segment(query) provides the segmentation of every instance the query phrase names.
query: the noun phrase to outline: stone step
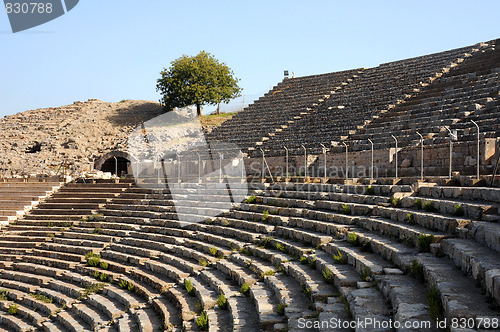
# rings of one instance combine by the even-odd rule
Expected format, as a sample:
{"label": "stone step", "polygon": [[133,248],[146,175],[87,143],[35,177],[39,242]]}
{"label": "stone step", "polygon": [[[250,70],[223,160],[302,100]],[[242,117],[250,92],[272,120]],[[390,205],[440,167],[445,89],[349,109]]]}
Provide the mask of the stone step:
{"label": "stone step", "polygon": [[415,258],[418,263],[422,265],[425,279],[430,286],[435,285],[439,291],[444,310],[444,316],[449,320],[452,318],[463,318],[494,317],[498,318],[500,312],[490,309],[485,296],[481,294],[481,290],[476,286],[473,280],[466,277],[446,259],[435,257],[429,254],[418,254]]}
{"label": "stone step", "polygon": [[112,301],[105,297],[99,294],[91,294],[85,299],[85,303],[88,303],[103,313],[109,318],[113,320],[122,316],[125,311],[123,306],[118,302]]}
{"label": "stone step", "polygon": [[225,236],[245,242],[254,242],[260,238],[261,234],[251,232],[227,227],[212,225],[206,225],[198,223],[195,223],[187,227],[191,230]]}
{"label": "stone step", "polygon": [[212,219],[211,223],[217,225],[229,227],[233,227],[239,229],[248,230],[252,231],[256,233],[268,234],[274,230],[274,226],[262,224],[254,222],[248,222],[243,220],[231,218],[221,217],[216,218]]}
{"label": "stone step", "polygon": [[[480,203],[476,202],[442,199],[411,197],[404,197],[401,202],[403,206],[413,207],[418,199],[422,204],[427,203],[431,204],[434,209],[445,215],[453,215],[459,213],[471,219],[481,219],[484,214],[498,214],[499,210],[500,204],[489,204],[482,202]],[[457,207],[461,207],[458,213]]]}
{"label": "stone step", "polygon": [[456,266],[463,270],[466,274],[471,276],[486,289],[487,294],[495,299],[500,304],[500,254],[497,252],[482,246],[473,240],[461,239],[447,239],[442,241],[441,247],[444,253],[454,261]]}
{"label": "stone step", "polygon": [[81,210],[79,215],[75,213],[67,214],[69,213],[57,214],[40,214],[39,210],[38,213],[34,214],[25,215],[23,220],[28,221],[49,221],[55,225],[55,222],[62,221],[67,222],[71,221],[74,222],[81,221],[83,216],[91,214],[91,210]]}
{"label": "stone step", "polygon": [[138,331],[139,327],[135,318],[129,314],[125,314],[124,316],[118,319],[116,324],[118,327],[118,331],[121,332]]}
{"label": "stone step", "polygon": [[440,186],[420,186],[417,191],[418,195],[427,197],[440,198],[456,198],[460,199],[473,201],[474,200],[480,200],[492,202],[500,203],[500,191],[498,188],[480,187],[458,187],[448,186],[444,187]]}
{"label": "stone step", "polygon": [[36,208],[38,209],[33,209],[31,212],[31,217],[38,216],[36,217],[43,216],[44,216],[48,218],[50,217],[57,216],[73,215],[80,216],[80,217],[92,214],[92,209],[81,208],[77,209],[69,208]]}
{"label": "stone step", "polygon": [[384,268],[389,268],[394,266],[392,263],[385,260],[376,254],[370,253],[371,249],[370,245],[367,245],[361,248],[350,245],[345,241],[335,241],[323,246],[322,249],[326,252],[332,255],[338,255],[339,251],[345,259],[347,263],[353,266],[359,274],[366,269],[370,270],[374,274],[382,274]]}
{"label": "stone step", "polygon": [[27,284],[40,285],[38,286],[44,285],[46,285],[50,282],[51,278],[49,277],[41,276],[29,273],[14,271],[2,270],[1,273],[1,277],[4,279],[12,280],[16,281],[20,281]]}
{"label": "stone step", "polygon": [[260,326],[260,322],[258,319],[258,314],[253,304],[248,301],[250,300],[243,295],[237,295],[227,298],[229,311],[232,318],[232,324],[233,322],[232,331],[239,331],[243,332],[250,331],[254,332],[261,331]]}
{"label": "stone step", "polygon": [[96,242],[102,242],[107,243],[115,241],[115,237],[96,233],[94,233],[97,228],[91,229],[73,227],[70,231],[66,231],[60,235],[66,239],[75,239],[88,240]]}
{"label": "stone step", "polygon": [[425,227],[432,230],[437,230],[452,233],[456,233],[459,228],[466,227],[471,221],[470,219],[466,219],[462,217],[450,216],[445,216],[438,213],[412,209],[387,207],[378,206],[373,208],[373,214],[382,217],[391,219],[400,222],[410,222],[409,215],[411,215],[412,223]]}
{"label": "stone step", "polygon": [[64,309],[55,316],[55,320],[61,324],[65,329],[67,331],[76,332],[87,331],[91,331],[93,330],[83,319],[72,313]]}
{"label": "stone step", "polygon": [[28,226],[31,230],[36,227],[37,230],[46,230],[50,231],[53,230],[54,232],[63,230],[65,228],[78,225],[78,222],[73,220],[63,220],[41,219],[26,219],[26,217],[23,219],[18,219],[15,225],[10,225],[8,229],[26,229]]}
{"label": "stone step", "polygon": [[64,238],[54,237],[51,241],[55,244],[59,244],[70,247],[82,247],[82,248],[78,250],[84,250],[87,248],[93,248],[102,249],[108,244],[106,243],[90,240],[76,239]]}
{"label": "stone step", "polygon": [[103,289],[103,294],[107,297],[113,300],[120,302],[127,310],[139,308],[142,304],[143,299],[134,293],[134,289],[130,290],[123,288],[117,287],[111,284]]}
{"label": "stone step", "polygon": [[188,293],[184,285],[175,285],[168,289],[164,294],[166,298],[180,310],[182,321],[190,321],[195,319],[195,314],[198,310],[197,300],[196,297]]}
{"label": "stone step", "polygon": [[55,256],[59,255],[62,259],[66,259],[71,261],[78,262],[82,261],[87,253],[92,252],[98,254],[101,250],[101,248],[91,247],[84,247],[68,245],[61,244],[57,243],[46,242],[41,244],[40,248],[33,251],[34,254],[46,257],[58,258]]}
{"label": "stone step", "polygon": [[81,303],[77,303],[72,306],[69,310],[79,317],[88,324],[89,324],[92,330],[97,330],[106,326],[109,320],[103,313],[98,311],[93,308]]}
{"label": "stone step", "polygon": [[52,289],[42,287],[37,290],[37,294],[38,293],[42,294],[50,298],[56,303],[60,306],[62,306],[70,308],[77,300],[74,298],[70,297]]}
{"label": "stone step", "polygon": [[[71,270],[75,268],[81,261],[83,256],[78,256],[73,255],[69,254],[63,254],[55,252],[45,251],[33,250],[33,255],[23,257],[24,262],[29,263],[35,264],[41,266],[50,267],[51,269],[66,270]],[[78,257],[79,257],[79,261],[75,261]]]}
{"label": "stone step", "polygon": [[[343,328],[345,323],[348,327],[353,322],[350,311],[346,308],[345,304],[340,301],[337,297],[330,297],[327,299],[327,303],[322,306],[317,321],[310,319],[303,321],[303,325],[307,323],[311,324],[311,326],[314,326],[314,323],[328,322],[332,322],[334,324],[329,324],[326,326],[320,324],[319,330],[320,332],[327,331],[340,331],[344,332],[353,331],[349,328]],[[293,327],[289,331],[303,331],[305,330],[298,327],[298,322],[294,321]]]}
{"label": "stone step", "polygon": [[301,229],[291,228],[280,226],[276,226],[275,230],[275,234],[278,236],[295,240],[295,241],[299,241],[312,246],[315,247],[331,242],[333,239],[333,237],[325,234],[309,230],[305,230]]}
{"label": "stone step", "polygon": [[212,288],[216,290],[218,294],[222,293],[224,294],[228,303],[228,308],[232,321],[232,331],[246,331],[245,326],[250,331],[259,331],[259,325],[255,318],[259,316],[258,315],[252,302],[246,297],[239,292],[239,287],[231,283],[229,276],[217,270],[211,269],[206,269],[200,272],[200,278],[210,284]]}
{"label": "stone step", "polygon": [[43,331],[50,332],[62,332],[66,331],[65,327],[63,325],[56,321],[46,321],[42,324],[43,328]]}
{"label": "stone step", "polygon": [[159,315],[164,323],[164,327],[177,328],[182,325],[182,314],[178,308],[174,306],[172,302],[168,300],[163,297],[159,297],[152,300],[152,305],[155,310]]}
{"label": "stone step", "polygon": [[13,289],[26,293],[33,293],[37,292],[40,288],[40,286],[26,283],[20,281],[14,280],[0,279],[0,285],[4,288]]}
{"label": "stone step", "polygon": [[285,318],[277,313],[277,302],[272,291],[266,287],[267,285],[263,283],[259,282],[250,287],[250,296],[253,300],[257,311],[259,316],[260,328],[264,330],[272,329],[275,324],[280,324],[286,322]]}
{"label": "stone step", "polygon": [[335,287],[324,282],[321,272],[310,268],[295,261],[291,261],[282,263],[283,269],[284,267],[286,273],[292,277],[300,283],[305,293],[310,296],[313,301],[319,301],[324,300],[336,293]]}
{"label": "stone step", "polygon": [[[354,319],[358,321],[378,320],[380,322],[388,322],[394,319],[392,309],[388,303],[383,298],[379,290],[374,288],[363,288],[359,289],[343,288],[340,290],[349,303],[350,310]],[[375,327],[368,329],[371,331],[378,331],[382,332],[388,330],[382,326],[380,327]]]}
{"label": "stone step", "polygon": [[37,210],[67,210],[71,211],[88,210],[95,210],[100,208],[103,205],[101,204],[85,202],[78,202],[74,203],[70,202],[64,202],[58,203],[51,201],[53,200],[48,200],[37,205]]}
{"label": "stone step", "polygon": [[467,225],[467,233],[468,237],[475,239],[475,241],[497,252],[500,252],[500,224],[496,223],[484,222],[472,222]]}
{"label": "stone step", "polygon": [[134,312],[134,315],[136,319],[138,327],[138,331],[143,332],[153,332],[157,330],[160,325],[161,327],[161,322],[154,310],[149,308],[139,309]]}
{"label": "stone step", "polygon": [[[387,299],[391,302],[394,313],[394,320],[401,323],[410,322],[422,322],[424,321],[434,323],[433,320],[429,314],[428,306],[425,295],[427,290],[424,284],[407,275],[403,275],[401,270],[397,274],[389,274],[383,275],[377,285]],[[410,331],[419,331],[420,329],[413,328],[415,329],[407,329]]]}
{"label": "stone step", "polygon": [[0,313],[0,324],[4,325],[6,327],[11,331],[13,330],[22,332],[33,331],[36,329],[32,326],[23,320],[18,317],[4,313]]}
{"label": "stone step", "polygon": [[21,318],[29,324],[36,328],[37,327],[41,327],[44,322],[49,318],[19,303],[2,301],[0,304],[0,310],[5,312],[9,312],[8,311],[11,305],[17,306],[17,311],[16,315]]}

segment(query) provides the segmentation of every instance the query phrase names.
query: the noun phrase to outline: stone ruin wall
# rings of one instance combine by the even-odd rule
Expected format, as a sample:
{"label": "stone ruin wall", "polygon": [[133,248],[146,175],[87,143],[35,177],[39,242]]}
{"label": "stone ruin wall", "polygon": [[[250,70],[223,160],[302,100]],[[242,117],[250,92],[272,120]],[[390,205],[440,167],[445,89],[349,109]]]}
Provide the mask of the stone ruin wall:
{"label": "stone ruin wall", "polygon": [[58,107],[33,110],[6,116],[0,120],[0,173],[7,177],[33,176],[62,174],[62,164],[66,159],[67,174],[84,175],[92,170],[94,161],[100,157],[111,151],[126,151],[126,144],[128,135],[138,124],[162,113],[161,106],[157,102],[143,101],[130,101],[126,100],[116,103],[109,103],[94,99],[83,102],[75,102],[71,105]]}
{"label": "stone ruin wall", "polygon": [[[449,144],[444,144],[424,146],[424,176],[447,176],[449,171]],[[476,149],[477,143],[472,141],[453,142],[453,172],[458,172],[462,175],[476,175]],[[421,153],[420,145],[409,147],[398,148],[398,175],[407,177],[420,176],[420,163]],[[496,162],[498,154],[498,144],[500,139],[488,138],[480,141],[481,175],[492,175],[493,166]],[[348,155],[349,159],[349,177],[370,177],[369,168],[371,161],[371,150],[350,151]],[[380,177],[395,176],[395,170],[394,162],[395,148],[381,150],[374,150],[374,177]],[[341,178],[345,176],[345,152],[327,152],[327,158],[328,174]],[[308,175],[323,176],[324,155],[310,154],[307,159]],[[266,157],[266,161],[274,175],[284,175],[286,171],[286,160],[284,156],[278,157]],[[304,154],[289,156],[289,173],[297,169],[299,173],[304,174]],[[248,174],[260,175],[262,167],[262,158],[251,158],[246,166]]]}

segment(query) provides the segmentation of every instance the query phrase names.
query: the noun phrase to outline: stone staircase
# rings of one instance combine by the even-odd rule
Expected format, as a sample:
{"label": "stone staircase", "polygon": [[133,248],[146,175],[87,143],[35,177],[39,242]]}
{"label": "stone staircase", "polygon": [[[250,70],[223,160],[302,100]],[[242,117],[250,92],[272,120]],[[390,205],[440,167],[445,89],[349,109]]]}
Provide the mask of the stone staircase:
{"label": "stone staircase", "polygon": [[[220,200],[221,193],[199,196],[194,188],[184,201],[173,202],[168,189],[150,189],[137,187],[129,180],[97,180],[90,182],[70,182],[17,222],[5,227],[0,249],[0,328],[26,331],[42,329],[49,331],[150,331],[162,328],[172,331],[197,331],[199,324],[210,331],[349,331],[354,329],[344,327],[357,321],[435,322],[436,319],[500,317],[498,284],[500,231],[498,227],[500,196],[497,188],[443,187],[435,184],[401,185],[373,184],[369,186],[313,183],[249,183],[250,194],[245,202],[234,204],[231,210],[198,222],[180,224],[176,209],[181,213],[198,214],[193,220],[201,220],[209,205]],[[332,318],[347,325],[333,328],[324,324]],[[368,327],[360,330],[387,331],[382,327]],[[399,328],[398,331],[418,331],[418,328]],[[196,208],[185,210],[194,201]]]}
{"label": "stone staircase", "polygon": [[28,212],[42,201],[58,190],[61,185],[60,179],[2,179],[0,183],[0,224],[7,224],[12,221]]}

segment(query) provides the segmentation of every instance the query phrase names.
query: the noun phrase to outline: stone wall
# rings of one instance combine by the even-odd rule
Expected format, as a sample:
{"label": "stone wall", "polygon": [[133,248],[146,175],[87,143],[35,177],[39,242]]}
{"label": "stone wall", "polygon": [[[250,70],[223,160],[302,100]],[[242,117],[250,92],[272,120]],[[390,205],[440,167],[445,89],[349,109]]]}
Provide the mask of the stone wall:
{"label": "stone wall", "polygon": [[[449,174],[449,144],[437,144],[424,147],[424,175],[431,176],[444,176]],[[453,142],[453,153],[452,166],[453,172],[459,172],[463,175],[476,175],[476,141]],[[398,148],[398,176],[420,176],[421,148],[417,146]],[[395,148],[374,150],[374,177],[395,176]],[[348,152],[349,177],[370,177],[371,150],[363,151]],[[485,138],[480,142],[481,174],[491,174],[493,166],[496,160],[499,139]],[[345,177],[345,153],[337,152],[333,153],[327,152],[328,177]],[[309,176],[324,176],[324,154],[316,155],[307,155],[307,171]],[[286,175],[286,157],[280,157],[266,157],[266,161],[273,175]],[[304,174],[305,158],[303,154],[289,157],[289,174]],[[262,158],[250,158],[246,164],[248,174],[260,175],[262,168]],[[264,172],[269,173],[266,165]]]}

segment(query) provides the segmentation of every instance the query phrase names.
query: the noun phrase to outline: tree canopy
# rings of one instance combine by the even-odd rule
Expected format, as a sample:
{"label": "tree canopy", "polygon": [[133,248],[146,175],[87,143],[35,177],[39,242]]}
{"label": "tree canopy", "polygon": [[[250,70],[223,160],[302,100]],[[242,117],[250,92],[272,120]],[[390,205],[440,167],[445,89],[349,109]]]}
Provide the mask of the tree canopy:
{"label": "tree canopy", "polygon": [[220,62],[209,53],[202,50],[197,56],[189,56],[185,55],[171,62],[171,66],[167,69],[161,70],[161,78],[157,80],[157,90],[161,93],[162,97],[161,101],[166,110],[169,111],[176,107],[182,107],[190,105],[196,105],[198,114],[200,116],[202,106],[206,104],[211,105],[217,105],[223,102],[227,103],[232,99],[240,95],[241,89],[238,85],[238,79],[234,77],[233,71],[224,63]]}

